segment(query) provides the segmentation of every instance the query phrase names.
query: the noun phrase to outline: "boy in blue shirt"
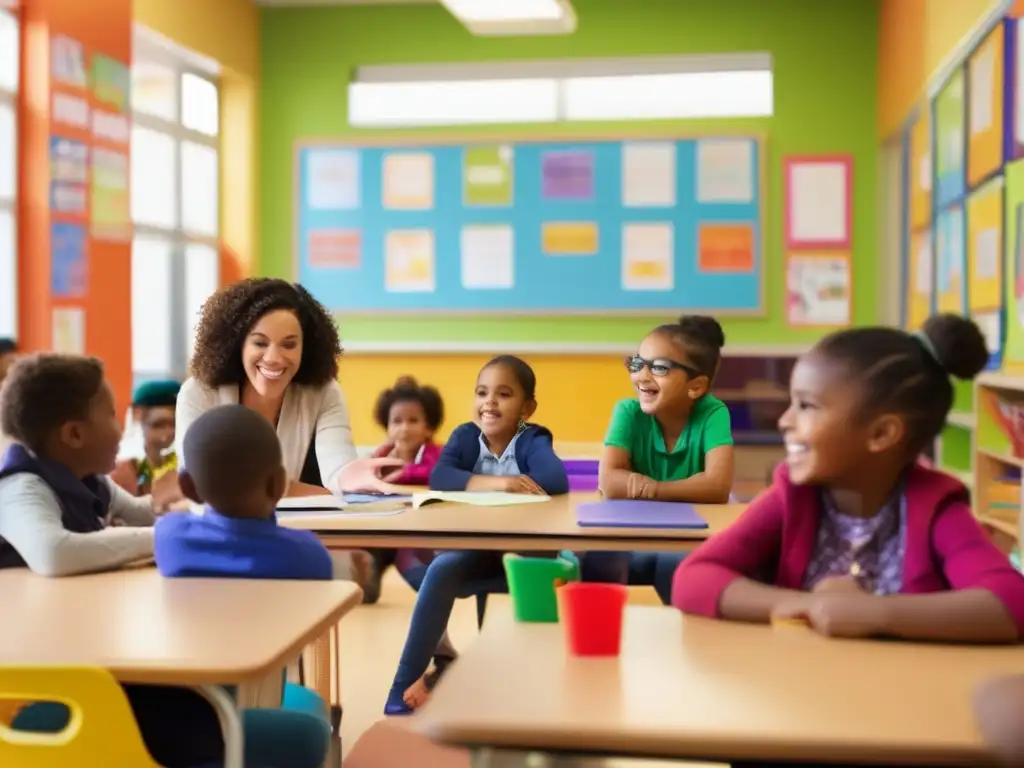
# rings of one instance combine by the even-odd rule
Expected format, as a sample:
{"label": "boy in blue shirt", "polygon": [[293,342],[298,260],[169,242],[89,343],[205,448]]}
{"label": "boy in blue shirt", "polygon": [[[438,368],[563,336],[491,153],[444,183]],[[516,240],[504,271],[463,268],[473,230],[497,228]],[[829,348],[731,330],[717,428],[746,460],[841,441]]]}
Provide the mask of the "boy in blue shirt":
{"label": "boy in blue shirt", "polygon": [[186,512],[167,514],[156,523],[154,550],[158,571],[166,577],[224,577],[329,580],[333,578],[333,562],[325,546],[310,532],[278,527],[274,509],[287,488],[287,476],[283,465],[280,444],[273,426],[261,415],[241,405],[225,405],[206,412],[192,424],[183,441],[183,465],[179,479],[184,495],[206,505],[202,516]]}

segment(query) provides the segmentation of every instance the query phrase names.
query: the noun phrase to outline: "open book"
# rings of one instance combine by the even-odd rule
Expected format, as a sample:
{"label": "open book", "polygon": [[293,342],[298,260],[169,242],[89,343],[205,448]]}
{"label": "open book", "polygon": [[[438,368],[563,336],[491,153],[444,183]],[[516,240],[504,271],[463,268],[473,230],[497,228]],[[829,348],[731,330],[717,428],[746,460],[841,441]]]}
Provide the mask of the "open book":
{"label": "open book", "polygon": [[427,504],[449,502],[488,507],[538,503],[551,500],[549,496],[541,495],[516,494],[503,492],[457,492],[427,491],[414,494],[410,497],[397,497],[381,496],[379,501],[369,501],[362,497],[356,502],[337,496],[327,496],[285,497],[277,505],[277,513],[303,513],[328,511],[361,514],[395,514],[398,504],[403,510],[409,506],[415,509]]}

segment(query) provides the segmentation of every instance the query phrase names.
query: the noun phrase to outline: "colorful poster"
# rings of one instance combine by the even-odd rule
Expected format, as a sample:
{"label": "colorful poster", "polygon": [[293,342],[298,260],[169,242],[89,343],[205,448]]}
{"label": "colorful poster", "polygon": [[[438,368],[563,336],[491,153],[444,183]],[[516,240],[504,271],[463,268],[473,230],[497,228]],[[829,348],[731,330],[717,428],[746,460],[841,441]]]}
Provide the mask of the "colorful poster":
{"label": "colorful poster", "polygon": [[385,289],[390,292],[434,292],[436,283],[435,276],[435,249],[433,232],[429,230],[394,230],[387,233],[385,240]]}
{"label": "colorful poster", "polygon": [[51,292],[54,299],[70,299],[81,298],[86,294],[88,281],[86,248],[87,234],[84,226],[70,223],[54,222],[51,226]]}
{"label": "colorful poster", "polygon": [[502,224],[491,225],[471,225],[463,227],[461,235],[461,280],[463,288],[473,290],[505,290],[514,288],[514,233],[511,226]]}
{"label": "colorful poster", "polygon": [[130,215],[129,182],[130,167],[128,155],[123,153],[95,146],[92,151],[92,176],[90,185],[91,199],[90,226],[93,237],[99,240],[118,241],[126,241],[130,239],[132,230]]}
{"label": "colorful poster", "polygon": [[541,157],[542,189],[542,197],[548,200],[575,201],[588,201],[593,199],[595,187],[595,160],[593,152],[586,150],[545,151]]}
{"label": "colorful poster", "polygon": [[514,150],[509,144],[499,145],[476,145],[467,147],[463,153],[463,203],[467,206],[507,207],[513,204],[514,190],[513,168],[514,164]]}
{"label": "colorful poster", "polygon": [[85,311],[79,307],[55,307],[52,311],[52,351],[65,354],[81,355],[85,353]]}
{"label": "colorful poster", "polygon": [[1004,42],[1005,34],[1003,25],[999,23],[970,56],[967,63],[969,104],[968,111],[967,181],[969,187],[974,187],[996,172],[1003,165],[1004,125],[1003,117],[1005,65]]}
{"label": "colorful poster", "polygon": [[852,288],[851,259],[848,253],[820,254],[790,253],[787,259],[787,321],[792,326],[848,326],[851,321]]}
{"label": "colorful poster", "polygon": [[69,37],[61,35],[56,35],[51,38],[51,78],[53,82],[76,88],[85,88],[88,84],[84,47],[82,43]]}
{"label": "colorful poster", "polygon": [[599,229],[596,222],[549,222],[542,225],[541,236],[542,254],[552,256],[591,256],[597,253],[599,245]]}
{"label": "colorful poster", "polygon": [[964,279],[966,256],[963,207],[956,206],[939,214],[936,227],[936,309],[940,312],[965,313],[965,302]]}
{"label": "colorful poster", "polygon": [[100,54],[95,54],[92,58],[92,63],[90,75],[91,87],[94,96],[99,102],[120,112],[125,112],[129,109],[130,97],[130,76],[128,67],[124,63]]}
{"label": "colorful poster", "polygon": [[970,195],[966,203],[968,311],[973,316],[984,312],[1001,310],[1003,298],[1003,199],[1004,183],[1002,177],[997,177],[978,189]]}
{"label": "colorful poster", "polygon": [[939,92],[934,101],[935,137],[936,152],[935,163],[937,186],[937,203],[941,208],[963,195],[965,185],[965,156],[966,152],[965,131],[966,116],[964,71],[962,67],[954,71],[944,88]]}
{"label": "colorful poster", "polygon": [[85,184],[88,179],[89,147],[83,142],[56,136],[51,136],[50,143],[50,167],[51,179],[55,182],[65,182]]}
{"label": "colorful poster", "polygon": [[1004,281],[1004,292],[1005,320],[1003,361],[1008,370],[1017,373],[1024,371],[1024,159],[1007,164],[1004,169],[1006,226],[1007,230],[1004,240],[1006,252],[1005,264],[1008,272]]}
{"label": "colorful poster", "polygon": [[361,202],[359,153],[351,150],[324,150],[309,151],[306,163],[306,187],[305,192],[307,204],[311,210],[350,210],[359,208]]}
{"label": "colorful poster", "polygon": [[677,194],[676,190],[677,180],[676,166],[677,162],[676,144],[672,142],[627,142],[622,146],[622,206],[627,207],[671,207],[676,204]]}
{"label": "colorful poster", "polygon": [[749,273],[755,270],[755,228],[753,223],[700,223],[698,227],[698,246],[697,250],[699,271],[709,273]]}
{"label": "colorful poster", "polygon": [[434,208],[434,159],[432,154],[422,153],[393,152],[385,155],[383,162],[383,204],[385,208],[396,210],[428,210]]}
{"label": "colorful poster", "polygon": [[622,255],[622,271],[621,278],[623,290],[638,291],[669,291],[674,289],[674,229],[672,223],[630,223],[623,226]]}
{"label": "colorful poster", "polygon": [[928,109],[923,111],[910,130],[909,152],[910,174],[910,203],[909,201],[911,226],[915,228],[927,226],[932,222],[932,177],[931,122]]}
{"label": "colorful poster", "polygon": [[308,259],[311,266],[316,268],[357,269],[362,266],[362,233],[357,230],[335,229],[310,230],[307,234]]}
{"label": "colorful poster", "polygon": [[748,139],[708,139],[697,142],[697,202],[702,203],[750,203],[754,197],[754,142]]}
{"label": "colorful poster", "polygon": [[934,271],[935,260],[930,228],[913,234],[910,241],[908,287],[906,324],[909,330],[919,330],[932,313],[934,289]]}

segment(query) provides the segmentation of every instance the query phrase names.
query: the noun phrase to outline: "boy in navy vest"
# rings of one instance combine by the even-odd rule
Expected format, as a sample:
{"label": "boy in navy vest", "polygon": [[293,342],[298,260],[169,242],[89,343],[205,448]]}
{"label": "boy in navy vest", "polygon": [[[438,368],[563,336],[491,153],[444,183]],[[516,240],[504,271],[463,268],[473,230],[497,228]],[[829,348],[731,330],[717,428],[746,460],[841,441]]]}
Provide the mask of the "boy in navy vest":
{"label": "boy in navy vest", "polygon": [[191,499],[206,504],[202,516],[183,511],[163,516],[156,525],[155,557],[160,572],[167,577],[230,577],[284,579],[333,579],[333,564],[328,551],[313,533],[278,527],[274,509],[288,487],[279,441],[273,426],[261,415],[241,405],[224,405],[206,412],[192,424],[183,440],[183,466],[179,479],[183,492]]}
{"label": "boy in navy vest", "polygon": [[[39,354],[22,358],[12,366],[3,386],[0,430],[16,442],[6,450],[0,464],[0,568],[27,566],[40,575],[63,576],[111,569],[152,556],[154,515],[149,497],[135,498],[104,476],[114,467],[121,436],[113,395],[105,380],[102,363],[94,358],[54,354]],[[107,527],[112,522],[122,523],[123,527]]]}

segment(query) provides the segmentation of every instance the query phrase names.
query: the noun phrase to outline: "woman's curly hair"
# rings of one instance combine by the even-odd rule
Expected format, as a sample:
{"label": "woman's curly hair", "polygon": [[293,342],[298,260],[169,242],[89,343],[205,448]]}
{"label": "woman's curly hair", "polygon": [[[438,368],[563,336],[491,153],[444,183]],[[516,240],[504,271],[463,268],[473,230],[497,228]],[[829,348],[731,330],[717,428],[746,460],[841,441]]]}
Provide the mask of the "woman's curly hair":
{"label": "woman's curly hair", "polygon": [[242,362],[242,349],[246,338],[259,319],[272,311],[289,310],[295,313],[300,323],[303,336],[302,359],[293,380],[297,384],[318,387],[336,379],[338,372],[338,358],[342,353],[338,330],[329,312],[302,286],[279,279],[262,277],[245,279],[223,288],[209,298],[203,305],[196,331],[195,348],[190,366],[192,375],[208,388],[244,383],[246,376]]}

